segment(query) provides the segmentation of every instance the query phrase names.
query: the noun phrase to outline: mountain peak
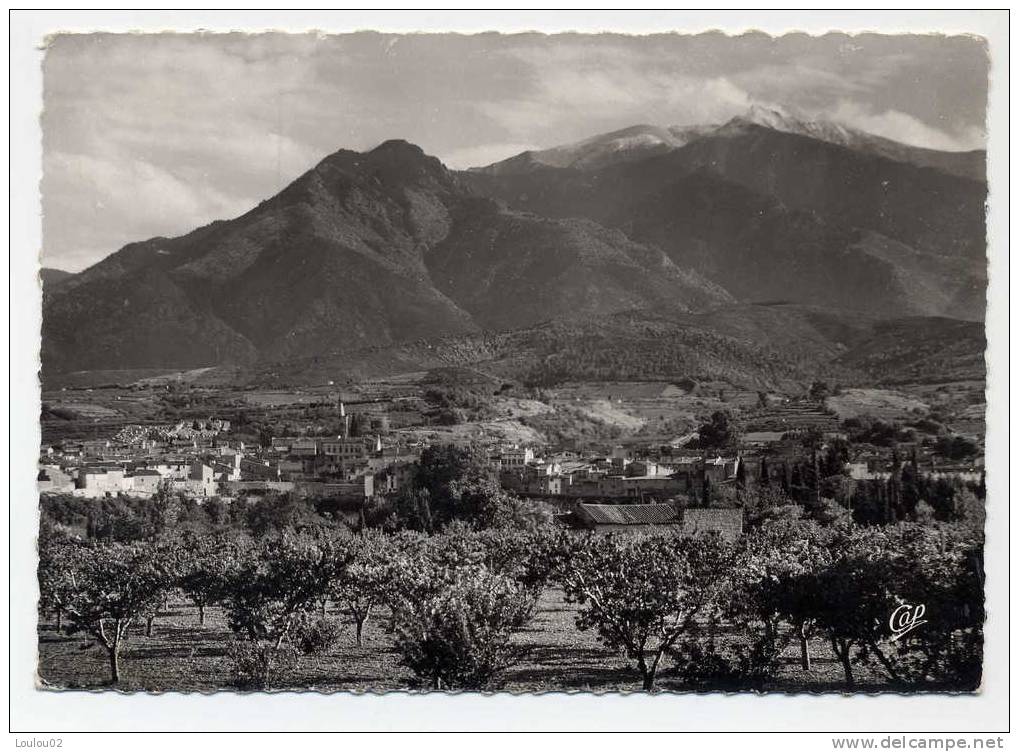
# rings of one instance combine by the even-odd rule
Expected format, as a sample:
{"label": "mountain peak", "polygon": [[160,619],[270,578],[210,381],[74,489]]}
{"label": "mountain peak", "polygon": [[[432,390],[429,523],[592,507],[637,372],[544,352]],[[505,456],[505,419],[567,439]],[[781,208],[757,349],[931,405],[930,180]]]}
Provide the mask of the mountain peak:
{"label": "mountain peak", "polygon": [[719,129],[720,135],[728,135],[745,132],[748,126],[762,127],[781,132],[804,136],[841,145],[850,145],[857,136],[857,131],[829,120],[812,118],[779,107],[754,104],[744,114],[734,117]]}
{"label": "mountain peak", "polygon": [[383,142],[369,152],[372,154],[404,154],[422,157],[426,156],[422,148],[403,139],[390,139]]}
{"label": "mountain peak", "polygon": [[592,170],[623,162],[635,161],[651,155],[665,153],[688,143],[705,132],[705,128],[701,126],[683,127],[666,127],[644,124],[638,124],[574,142],[538,151],[527,151],[503,161],[475,170],[495,174],[511,174],[530,171],[542,167],[569,168],[583,170]]}

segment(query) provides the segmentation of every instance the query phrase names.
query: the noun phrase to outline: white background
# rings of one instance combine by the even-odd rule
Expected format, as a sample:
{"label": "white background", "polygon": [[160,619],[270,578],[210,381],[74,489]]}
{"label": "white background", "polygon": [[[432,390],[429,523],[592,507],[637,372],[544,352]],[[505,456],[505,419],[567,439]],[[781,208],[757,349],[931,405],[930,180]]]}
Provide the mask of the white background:
{"label": "white background", "polygon": [[[232,748],[238,741],[221,736],[184,738],[67,736],[70,731],[354,730],[791,731],[839,732],[996,733],[1008,729],[1009,623],[1008,395],[1008,199],[1008,14],[1002,11],[548,11],[374,11],[346,12],[308,11],[211,11],[13,12],[10,33],[11,96],[10,341],[10,727],[19,741],[64,736],[63,749],[117,749],[139,744]],[[40,292],[37,279],[40,232],[38,187],[40,175],[41,43],[53,31],[212,30],[351,31],[370,28],[385,31],[611,31],[635,33],[721,29],[731,32],[757,29],[773,33],[788,31],[970,32],[988,38],[992,57],[988,154],[990,189],[989,221],[988,402],[987,462],[988,470],[987,600],[988,606],[984,686],[979,696],[875,696],[633,695],[456,696],[279,694],[275,695],[132,695],[44,692],[34,690],[36,631],[35,539],[37,527],[36,461],[39,442],[38,340],[40,324]],[[833,749],[823,736],[774,736],[678,738],[693,748]],[[332,745],[328,739],[304,736],[299,738],[247,737],[245,746]],[[457,741],[473,747],[480,741],[459,737]],[[608,738],[615,748],[624,740]]]}

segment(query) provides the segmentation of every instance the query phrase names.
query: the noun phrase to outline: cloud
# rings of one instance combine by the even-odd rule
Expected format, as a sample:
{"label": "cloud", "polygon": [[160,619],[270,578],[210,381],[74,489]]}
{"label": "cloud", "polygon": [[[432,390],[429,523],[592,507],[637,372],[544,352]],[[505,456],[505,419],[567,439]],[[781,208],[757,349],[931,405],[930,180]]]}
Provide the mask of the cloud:
{"label": "cloud", "polygon": [[236,215],[272,195],[336,148],[368,149],[388,138],[406,138],[455,167],[484,165],[529,149],[543,149],[636,124],[681,125],[723,122],[756,102],[829,117],[890,138],[933,148],[970,148],[981,145],[987,71],[986,49],[972,40],[914,35],[849,37],[684,35],[390,35],[371,33],[332,36],[272,34],[88,34],[59,36],[49,44],[44,62],[44,263],[76,269],[94,262],[127,243],[160,234],[178,235],[214,219]]}
{"label": "cloud", "polygon": [[234,53],[229,45],[211,44],[197,36],[123,37],[99,35],[92,37],[60,37],[50,50],[45,61],[44,160],[43,198],[44,262],[77,270],[131,242],[157,235],[177,235],[217,219],[238,215],[283,187],[328,153],[304,140],[297,125],[303,123],[301,105],[316,99],[315,81],[302,75],[312,64],[308,58],[278,59],[263,41],[254,43],[251,60]]}
{"label": "cloud", "polygon": [[45,246],[63,249],[58,265],[62,268],[76,271],[127,243],[157,235],[175,235],[219,218],[235,216],[251,207],[247,197],[227,194],[207,183],[184,180],[152,164],[138,160],[127,162],[118,158],[104,158],[56,152],[45,156],[43,189],[46,200],[43,217]]}
{"label": "cloud", "polygon": [[529,66],[531,87],[511,98],[494,94],[479,101],[477,107],[509,136],[542,141],[546,147],[592,135],[600,131],[640,123],[681,125],[722,121],[744,111],[753,100],[747,91],[725,76],[699,76],[681,72],[682,66],[644,50],[611,44],[599,47],[566,44],[562,46],[516,48],[505,51],[504,55]]}
{"label": "cloud", "polygon": [[986,148],[986,135],[982,128],[972,126],[954,134],[925,123],[914,117],[902,112],[890,109],[879,112],[872,112],[858,104],[843,101],[830,114],[831,119],[873,134],[894,140],[905,144],[946,151],[965,151]]}

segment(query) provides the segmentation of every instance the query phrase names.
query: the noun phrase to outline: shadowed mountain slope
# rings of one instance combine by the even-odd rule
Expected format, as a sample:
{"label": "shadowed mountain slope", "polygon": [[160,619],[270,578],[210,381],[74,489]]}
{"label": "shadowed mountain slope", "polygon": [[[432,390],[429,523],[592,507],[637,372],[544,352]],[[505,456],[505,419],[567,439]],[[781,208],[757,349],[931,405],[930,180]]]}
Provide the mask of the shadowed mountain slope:
{"label": "shadowed mountain slope", "polygon": [[542,166],[519,172],[474,171],[464,176],[479,192],[503,200],[511,207],[554,218],[583,217],[620,230],[634,241],[661,247],[678,266],[699,272],[743,301],[762,301],[778,299],[880,313],[887,316],[942,315],[981,321],[984,314],[986,183],[815,138],[738,119],[670,151],[596,170]]}
{"label": "shadowed mountain slope", "polygon": [[61,285],[44,307],[44,371],[253,363],[333,350],[531,324],[551,317],[608,313],[634,307],[668,306],[683,310],[730,301],[728,294],[692,272],[680,270],[661,251],[645,247],[589,221],[561,221],[516,213],[471,193],[457,176],[412,144],[392,140],[365,154],[343,151],[332,154],[277,195],[240,217],[215,223],[178,238],[157,238],[129,245]]}

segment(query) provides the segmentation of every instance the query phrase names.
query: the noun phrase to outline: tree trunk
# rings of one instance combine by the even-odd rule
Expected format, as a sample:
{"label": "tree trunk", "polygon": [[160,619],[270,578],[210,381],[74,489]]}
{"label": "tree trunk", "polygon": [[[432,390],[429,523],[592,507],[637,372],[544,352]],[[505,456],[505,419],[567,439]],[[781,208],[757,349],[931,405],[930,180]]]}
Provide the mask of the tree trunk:
{"label": "tree trunk", "polygon": [[852,690],[855,684],[851,660],[851,643],[845,643],[840,645],[838,641],[832,640],[832,647],[843,668],[847,689]]}
{"label": "tree trunk", "polygon": [[320,607],[320,616],[324,618],[327,616],[327,599],[322,599]]}
{"label": "tree trunk", "polygon": [[145,637],[152,637],[153,623],[155,616],[151,614],[151,616],[146,617]]}
{"label": "tree trunk", "polygon": [[647,670],[643,676],[642,689],[649,692],[654,690],[655,683],[655,670]]}
{"label": "tree trunk", "polygon": [[58,607],[55,614],[56,622],[56,630],[61,633],[62,629],[62,609]]}
{"label": "tree trunk", "polygon": [[119,658],[119,650],[120,646],[119,641],[111,648],[109,648],[109,654],[111,673],[111,684],[116,684],[120,681]]}
{"label": "tree trunk", "polygon": [[366,615],[355,617],[355,633],[356,645],[360,648],[363,644],[363,628],[368,616]]}
{"label": "tree trunk", "polygon": [[111,677],[111,685],[119,684],[120,678],[119,653],[123,636],[126,632],[130,622],[122,623],[120,619],[114,620],[112,639],[108,637],[105,631],[102,619],[99,623],[99,630],[101,639],[108,649],[110,663]]}
{"label": "tree trunk", "polygon": [[847,651],[845,655],[841,656],[840,660],[843,666],[848,690],[849,689],[854,689],[855,683],[851,662]]}
{"label": "tree trunk", "polygon": [[638,668],[642,677],[642,689],[645,691],[650,691],[654,689],[656,670],[656,666],[648,667],[648,666],[642,651],[638,653]]}
{"label": "tree trunk", "polygon": [[801,634],[800,638],[801,656],[801,666],[803,671],[807,672],[811,671],[811,655],[810,651],[809,638]]}
{"label": "tree trunk", "polygon": [[199,620],[199,625],[204,627],[205,623],[205,606],[202,604],[198,604]]}
{"label": "tree trunk", "polygon": [[[896,669],[894,665],[890,660],[875,642],[871,641],[870,647],[874,654],[878,657],[879,661],[888,673],[893,683],[898,684],[903,684],[903,677]],[[920,675],[922,676],[926,675],[926,670]]]}

